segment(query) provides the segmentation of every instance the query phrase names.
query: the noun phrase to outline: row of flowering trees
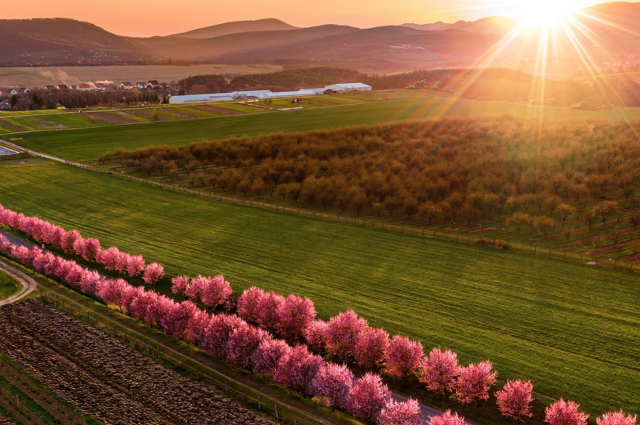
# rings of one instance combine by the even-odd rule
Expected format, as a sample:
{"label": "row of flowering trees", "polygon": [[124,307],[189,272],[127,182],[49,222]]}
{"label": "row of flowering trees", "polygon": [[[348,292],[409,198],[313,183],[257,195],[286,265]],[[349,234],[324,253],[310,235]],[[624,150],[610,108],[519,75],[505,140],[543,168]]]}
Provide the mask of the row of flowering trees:
{"label": "row of flowering trees", "polygon": [[[13,245],[0,235],[0,250],[25,265],[50,277],[63,281],[85,293],[97,295],[106,303],[112,305],[151,325],[240,367],[246,368],[303,394],[315,397],[321,405],[346,410],[358,418],[371,422],[378,420],[382,424],[419,424],[419,404],[414,399],[404,403],[394,403],[380,376],[371,372],[357,380],[345,364],[356,363],[369,370],[380,370],[387,375],[400,380],[415,375],[431,391],[445,395],[454,394],[461,403],[487,400],[497,377],[490,360],[464,367],[459,365],[456,353],[438,348],[425,355],[421,343],[396,335],[391,338],[385,330],[370,327],[366,321],[350,310],[325,321],[317,319],[313,301],[294,295],[284,296],[255,287],[246,290],[237,300],[237,316],[229,314],[212,315],[197,307],[196,302],[212,309],[225,304],[230,312],[234,307],[231,285],[222,276],[189,278],[185,276],[174,277],[172,292],[186,296],[190,300],[177,302],[168,297],[131,285],[123,279],[108,279],[75,263],[39,249]],[[132,271],[140,270],[140,260],[131,260],[134,256],[120,253],[116,247],[102,250],[98,241],[80,237],[53,225],[54,233],[60,233],[61,250],[104,265],[108,269],[131,275],[127,266],[132,262]],[[503,415],[521,421],[531,416],[532,383],[518,380],[507,382],[502,390],[495,393],[498,407]],[[23,231],[38,240],[49,243],[47,222],[13,213],[0,207],[0,221]],[[546,408],[546,421],[553,425],[585,425],[588,415],[578,411],[578,404],[561,400]],[[633,425],[637,419],[621,412],[611,412],[598,419],[598,425]],[[463,419],[449,412],[431,421],[434,425],[464,423]],[[163,267],[154,263],[146,267],[144,274],[163,278]],[[323,357],[331,358],[342,364],[324,362]],[[120,264],[121,258],[127,258],[126,265]]]}
{"label": "row of flowering trees", "polygon": [[141,276],[144,282],[151,285],[156,283],[164,277],[164,267],[155,262],[146,266],[143,256],[121,252],[116,246],[104,250],[101,246],[99,240],[92,238],[83,238],[77,230],[67,231],[61,227],[35,217],[28,217],[21,213],[17,213],[0,205],[0,226],[7,226],[23,232],[41,244],[46,244],[63,251],[67,254],[80,256],[86,261],[102,264],[108,270],[117,271],[121,274],[133,277]]}
{"label": "row of flowering trees", "polygon": [[170,336],[184,340],[189,344],[203,348],[207,353],[224,359],[232,365],[250,370],[304,395],[317,398],[322,405],[343,409],[357,417],[371,423],[378,422],[384,425],[395,425],[399,423],[410,425],[420,425],[420,407],[416,400],[398,403],[391,399],[391,393],[378,374],[369,373],[357,379],[347,366],[324,361],[322,357],[309,351],[306,345],[300,344],[292,346],[261,328],[251,325],[238,316],[225,314],[211,314],[199,308],[190,300],[180,302],[143,287],[134,287],[123,279],[109,279],[76,263],[43,251],[36,246],[30,247],[14,245],[0,234],[0,252],[46,276],[65,282],[71,287],[84,293],[97,296],[108,305],[113,305],[151,326],[158,328]]}

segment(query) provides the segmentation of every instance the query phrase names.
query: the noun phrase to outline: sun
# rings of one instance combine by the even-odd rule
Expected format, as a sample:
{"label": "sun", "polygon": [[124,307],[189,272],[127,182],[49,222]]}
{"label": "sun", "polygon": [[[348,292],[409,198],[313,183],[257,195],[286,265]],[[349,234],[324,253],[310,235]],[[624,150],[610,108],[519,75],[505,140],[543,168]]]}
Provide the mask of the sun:
{"label": "sun", "polygon": [[522,3],[522,7],[519,13],[522,23],[530,27],[550,27],[561,23],[580,8],[582,2],[579,0],[528,0]]}

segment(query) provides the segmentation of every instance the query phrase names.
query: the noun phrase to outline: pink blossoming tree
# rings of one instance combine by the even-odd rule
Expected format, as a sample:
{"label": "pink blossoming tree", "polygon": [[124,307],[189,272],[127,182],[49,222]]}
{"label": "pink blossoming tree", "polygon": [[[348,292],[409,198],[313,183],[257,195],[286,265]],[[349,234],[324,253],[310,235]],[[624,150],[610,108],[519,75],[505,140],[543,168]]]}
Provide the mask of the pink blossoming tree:
{"label": "pink blossoming tree", "polygon": [[458,363],[457,354],[448,349],[444,351],[439,348],[434,348],[429,354],[422,359],[421,364],[420,382],[426,384],[428,390],[445,395],[454,391],[456,383],[456,378],[459,374],[460,369]]}
{"label": "pink blossoming tree", "polygon": [[497,404],[499,409],[503,415],[522,422],[528,417],[532,416],[530,403],[534,400],[532,396],[533,385],[530,381],[526,382],[519,380],[513,381],[509,380],[501,391],[496,391]]}

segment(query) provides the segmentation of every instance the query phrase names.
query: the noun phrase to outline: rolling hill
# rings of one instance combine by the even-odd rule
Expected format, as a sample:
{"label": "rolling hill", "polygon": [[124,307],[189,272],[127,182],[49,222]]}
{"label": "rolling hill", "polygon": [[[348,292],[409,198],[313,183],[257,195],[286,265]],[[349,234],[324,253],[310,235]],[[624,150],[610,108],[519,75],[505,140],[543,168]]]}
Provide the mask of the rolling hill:
{"label": "rolling hill", "polygon": [[251,21],[242,21],[225,23],[173,35],[169,37],[173,37],[199,39],[213,38],[231,34],[247,32],[276,31],[289,30],[298,28],[279,20],[271,18]]}
{"label": "rolling hill", "polygon": [[93,24],[69,19],[56,18],[54,19],[0,20],[0,63],[5,64],[78,64],[104,63],[115,64],[149,62],[158,59],[148,52],[142,44],[135,40],[113,34]]}
{"label": "rolling hill", "polygon": [[493,34],[501,35],[505,34],[514,28],[516,24],[511,20],[505,17],[488,17],[473,21],[460,21],[451,24],[440,22],[425,24],[415,24],[411,23],[403,24],[403,26],[418,30],[427,31],[434,31],[457,30],[474,33]]}
{"label": "rolling hill", "polygon": [[[504,17],[487,17],[473,22],[461,21],[455,23],[409,24],[362,29],[343,25],[324,25],[306,28],[297,28],[277,19],[231,22],[164,37],[136,38],[117,36],[92,24],[64,19],[0,20],[0,65],[55,65],[102,64],[106,65],[164,63],[173,60],[195,63],[271,63],[286,64],[290,68],[300,67],[329,66],[363,70],[368,73],[398,72],[429,68],[443,68],[477,66],[480,58],[514,27],[515,23]],[[572,74],[576,69],[589,72],[582,63],[586,54],[595,66],[602,67],[619,55],[635,55],[640,49],[640,3],[612,2],[597,5],[574,14],[571,35],[559,30],[553,38],[554,47],[549,52],[548,63],[558,69],[560,74]],[[534,59],[539,52],[540,31],[527,28],[493,56],[491,66],[504,66],[537,74]],[[576,52],[575,43],[580,43],[582,52]]]}

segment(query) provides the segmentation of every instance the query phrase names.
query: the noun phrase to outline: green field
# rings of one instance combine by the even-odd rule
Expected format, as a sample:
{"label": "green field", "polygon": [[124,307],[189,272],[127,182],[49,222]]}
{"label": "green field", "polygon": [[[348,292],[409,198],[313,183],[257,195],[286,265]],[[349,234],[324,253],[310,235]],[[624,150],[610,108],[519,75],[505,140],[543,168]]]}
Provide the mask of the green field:
{"label": "green field", "polygon": [[423,119],[445,115],[467,116],[512,115],[525,118],[537,119],[542,111],[544,119],[552,120],[587,119],[617,121],[623,119],[640,119],[640,109],[615,109],[599,111],[581,111],[565,109],[543,109],[522,105],[493,102],[470,101],[438,96],[429,98],[371,103],[250,115],[156,123],[139,126],[117,126],[95,130],[87,129],[53,133],[45,132],[26,134],[20,144],[26,148],[72,160],[96,160],[102,153],[120,148],[130,149],[151,145],[181,145],[204,139],[217,139],[242,135],[255,136],[280,131],[300,131],[325,128],[332,128],[360,124],[370,124],[407,119]]}
{"label": "green field", "polygon": [[428,349],[441,344],[458,352],[463,363],[491,358],[502,378],[531,378],[538,393],[575,400],[594,413],[623,408],[637,414],[640,403],[640,295],[637,276],[513,253],[456,244],[256,209],[169,191],[51,162],[31,161],[24,165],[0,164],[0,202],[7,207],[48,220],[68,228],[76,227],[87,237],[98,237],[105,246],[114,245],[165,265],[169,275],[224,274],[237,292],[254,285],[285,294],[298,293],[313,299],[321,317],[327,318],[350,307],[369,320],[371,324],[421,340]]}
{"label": "green field", "polygon": [[21,287],[20,283],[11,276],[4,272],[0,270],[0,300],[3,300],[16,293]]}

